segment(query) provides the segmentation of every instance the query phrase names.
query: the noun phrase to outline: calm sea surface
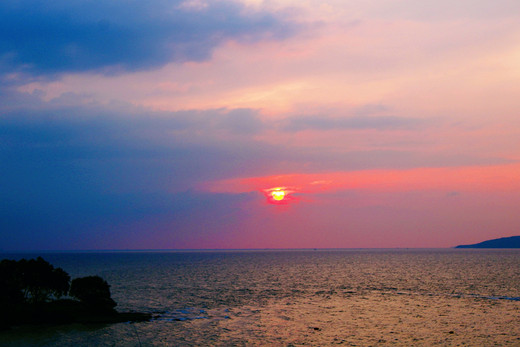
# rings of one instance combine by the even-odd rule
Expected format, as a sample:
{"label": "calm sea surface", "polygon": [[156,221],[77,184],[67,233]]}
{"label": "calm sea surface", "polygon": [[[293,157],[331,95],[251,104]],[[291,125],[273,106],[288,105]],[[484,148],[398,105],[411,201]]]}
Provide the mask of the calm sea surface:
{"label": "calm sea surface", "polygon": [[[497,302],[509,304],[505,309],[518,313],[518,301],[520,297],[520,250],[465,250],[445,249],[411,250],[323,250],[140,252],[5,254],[0,257],[14,259],[35,257],[40,255],[55,266],[64,268],[73,278],[90,275],[101,275],[111,286],[111,291],[119,311],[142,311],[155,313],[157,318],[150,322],[117,324],[106,326],[21,327],[0,334],[0,345],[74,345],[78,346],[201,345],[279,345],[314,344],[318,335],[326,327],[313,327],[311,323],[334,309],[344,304],[344,309],[333,311],[349,315],[347,302],[382,300],[386,303],[396,303],[396,310],[404,310],[401,297],[417,300],[432,300],[448,307],[462,303],[485,305]],[[301,336],[285,336],[281,330],[297,329],[298,323],[311,331]],[[330,344],[334,341],[355,344],[345,336],[341,338],[343,328],[337,327],[337,336],[319,343]],[[357,332],[351,323],[351,336],[362,334],[362,325]],[[354,321],[367,315],[366,310],[357,317],[349,317]],[[384,344],[390,341],[385,336],[378,341]],[[269,327],[269,319],[276,323],[276,327]],[[330,326],[337,324],[331,315]],[[281,314],[280,307],[289,307]],[[363,340],[357,340],[358,344],[364,345]]]}

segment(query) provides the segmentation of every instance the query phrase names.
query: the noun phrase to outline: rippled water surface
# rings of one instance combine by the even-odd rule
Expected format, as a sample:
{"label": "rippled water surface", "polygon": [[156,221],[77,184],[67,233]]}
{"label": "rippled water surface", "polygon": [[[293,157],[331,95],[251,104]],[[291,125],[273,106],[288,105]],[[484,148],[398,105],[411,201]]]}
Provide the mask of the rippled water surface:
{"label": "rippled water surface", "polygon": [[[332,308],[363,300],[386,300],[397,304],[397,309],[404,309],[401,296],[427,300],[433,297],[449,307],[467,301],[485,305],[489,302],[515,302],[520,296],[520,251],[514,250],[349,250],[225,251],[84,253],[10,254],[1,257],[14,259],[41,255],[55,266],[61,267],[74,277],[98,274],[111,284],[111,291],[120,311],[142,311],[156,313],[156,319],[150,322],[103,326],[21,327],[0,334],[0,342],[9,345],[188,345],[295,344],[316,341],[318,335],[281,338],[276,336],[278,328],[297,329],[290,324],[308,325],[317,318],[311,315],[324,314]],[[335,337],[321,343],[352,342],[347,338],[340,337],[346,334],[339,326]],[[261,324],[255,324],[268,313],[279,324],[270,328],[268,320]],[[295,307],[278,314],[280,305],[291,306]],[[304,327],[311,329],[312,334],[321,334],[321,328]],[[518,312],[518,306],[507,306],[513,315]],[[299,319],[304,316],[306,320],[301,323]]]}

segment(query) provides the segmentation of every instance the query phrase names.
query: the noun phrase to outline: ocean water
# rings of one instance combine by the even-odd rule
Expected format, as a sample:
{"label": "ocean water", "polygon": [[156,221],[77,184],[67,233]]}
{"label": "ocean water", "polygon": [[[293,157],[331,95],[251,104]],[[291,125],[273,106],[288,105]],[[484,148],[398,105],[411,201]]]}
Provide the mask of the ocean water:
{"label": "ocean water", "polygon": [[19,327],[0,333],[0,345],[4,346],[206,346],[277,345],[281,346],[314,345],[476,345],[520,345],[520,250],[395,249],[383,250],[368,250],[200,251],[6,254],[0,257],[14,259],[41,256],[55,266],[61,267],[74,278],[89,275],[100,275],[108,281],[118,310],[152,312],[155,318],[149,322],[93,326],[75,325],[51,327],[41,326]]}

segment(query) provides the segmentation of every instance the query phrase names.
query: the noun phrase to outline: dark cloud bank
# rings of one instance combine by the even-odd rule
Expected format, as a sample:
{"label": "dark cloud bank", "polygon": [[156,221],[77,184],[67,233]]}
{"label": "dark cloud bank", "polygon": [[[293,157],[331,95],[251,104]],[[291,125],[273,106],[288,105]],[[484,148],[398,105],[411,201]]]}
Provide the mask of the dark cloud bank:
{"label": "dark cloud bank", "polygon": [[109,73],[156,68],[171,62],[200,61],[209,59],[214,48],[228,40],[252,42],[264,39],[282,39],[292,34],[296,29],[296,25],[288,22],[276,14],[259,11],[253,11],[236,2],[209,1],[203,8],[184,6],[181,0],[155,0],[145,1],[135,0],[91,1],[86,0],[64,1],[23,0],[25,1],[0,1],[0,72],[24,72],[36,76],[46,76],[68,72],[95,71]]}

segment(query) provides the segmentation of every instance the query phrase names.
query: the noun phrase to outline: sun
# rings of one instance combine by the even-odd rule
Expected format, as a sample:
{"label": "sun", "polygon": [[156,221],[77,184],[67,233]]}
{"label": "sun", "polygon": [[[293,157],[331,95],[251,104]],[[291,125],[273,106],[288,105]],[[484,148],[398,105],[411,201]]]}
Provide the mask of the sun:
{"label": "sun", "polygon": [[297,200],[293,195],[296,189],[292,187],[282,186],[279,186],[271,188],[263,189],[263,192],[269,204],[280,205],[286,205],[293,202]]}
{"label": "sun", "polygon": [[272,198],[277,201],[282,201],[285,197],[286,194],[284,190],[280,189],[275,189],[277,190],[273,190],[271,193]]}

